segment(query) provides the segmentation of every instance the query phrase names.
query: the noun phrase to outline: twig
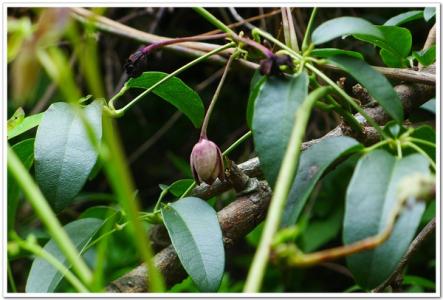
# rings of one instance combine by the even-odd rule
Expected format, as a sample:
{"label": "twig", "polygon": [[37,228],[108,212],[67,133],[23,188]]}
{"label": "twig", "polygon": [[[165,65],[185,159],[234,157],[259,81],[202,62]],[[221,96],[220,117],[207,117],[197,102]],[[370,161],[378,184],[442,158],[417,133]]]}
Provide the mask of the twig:
{"label": "twig", "polygon": [[436,224],[435,218],[433,218],[421,231],[414,240],[413,240],[404,256],[402,258],[397,267],[388,279],[379,286],[371,291],[374,292],[383,292],[386,287],[395,283],[401,283],[403,278],[403,272],[407,264],[411,258],[418,250],[423,243],[433,234],[435,230]]}
{"label": "twig", "polygon": [[246,26],[249,30],[251,30],[255,27],[242,17],[239,14],[234,7],[228,7],[228,9],[235,20],[242,23],[242,25]]}
{"label": "twig", "polygon": [[[422,49],[422,51],[425,50],[429,49],[430,47],[436,43],[436,24],[434,24],[432,28],[431,28],[429,32],[426,40]],[[424,66],[423,65],[419,63],[419,70],[422,70]]]}

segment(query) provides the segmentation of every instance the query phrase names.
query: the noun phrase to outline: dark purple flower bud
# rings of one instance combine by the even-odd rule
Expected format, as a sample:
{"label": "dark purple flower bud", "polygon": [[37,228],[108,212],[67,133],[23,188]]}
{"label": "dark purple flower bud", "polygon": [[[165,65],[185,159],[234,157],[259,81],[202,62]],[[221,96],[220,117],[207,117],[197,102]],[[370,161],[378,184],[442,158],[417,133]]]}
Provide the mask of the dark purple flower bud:
{"label": "dark purple flower bud", "polygon": [[260,73],[263,75],[268,75],[283,76],[283,72],[281,71],[280,66],[286,65],[290,68],[293,68],[293,63],[291,57],[288,55],[273,55],[269,57],[260,61]]}
{"label": "dark purple flower bud", "polygon": [[217,177],[221,180],[224,180],[224,167],[223,160],[221,152],[219,148],[216,144],[209,140],[205,138],[200,138],[200,140],[193,148],[190,158],[190,162],[194,178],[197,184],[204,182],[210,185],[214,182]]}
{"label": "dark purple flower bud", "polygon": [[128,75],[128,77],[135,77],[133,78],[140,76],[145,69],[146,69],[147,61],[147,54],[144,50],[144,47],[140,47],[135,53],[131,54],[128,60],[124,66],[125,70]]}

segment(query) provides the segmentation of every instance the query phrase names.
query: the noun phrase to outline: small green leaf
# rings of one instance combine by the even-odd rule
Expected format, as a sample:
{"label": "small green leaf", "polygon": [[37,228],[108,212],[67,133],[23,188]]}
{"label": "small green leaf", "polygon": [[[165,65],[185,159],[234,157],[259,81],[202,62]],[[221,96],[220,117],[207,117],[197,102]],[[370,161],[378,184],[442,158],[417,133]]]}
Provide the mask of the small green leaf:
{"label": "small green leaf", "polygon": [[261,75],[258,71],[256,71],[253,76],[250,83],[250,91],[248,99],[246,116],[246,120],[249,127],[250,129],[252,126],[252,124],[254,109],[256,99],[263,85],[266,80],[266,77]]}
{"label": "small green leaf", "polygon": [[[13,225],[15,221],[15,217],[18,204],[19,197],[20,191],[19,187],[14,177],[10,175],[8,170],[7,181],[7,213],[8,211],[7,217],[8,231],[13,229]],[[26,168],[29,170],[33,164],[34,156],[34,143],[35,139],[31,138],[22,141],[12,146],[12,150],[16,153],[18,157]]]}
{"label": "small green leaf", "polygon": [[428,279],[422,277],[409,275],[405,275],[403,278],[403,284],[406,285],[413,285],[418,286],[429,289],[434,290],[435,290],[436,287],[434,282]]}
{"label": "small green leaf", "polygon": [[200,290],[204,292],[215,292],[219,288],[224,271],[225,259],[223,240],[222,233],[218,222],[217,215],[213,208],[204,201],[195,197],[186,197],[161,209],[164,222],[175,250],[184,268],[191,277]]}
{"label": "small green leaf", "polygon": [[8,131],[7,136],[8,140],[13,138],[35,127],[39,125],[43,116],[43,112],[38,114],[32,115],[25,118],[20,122],[10,129],[8,126]]}
{"label": "small green leaf", "polygon": [[424,66],[428,66],[432,64],[436,61],[436,47],[434,44],[433,46],[425,50],[419,51],[414,51],[412,54],[415,59],[421,64]]}
{"label": "small green leaf", "polygon": [[373,97],[393,119],[401,123],[403,119],[403,109],[398,95],[395,91],[390,83],[385,77],[363,61],[352,57],[340,55],[328,59],[328,61],[347,72],[368,90],[369,95]]}
{"label": "small green leaf", "polygon": [[395,16],[386,21],[383,25],[390,26],[398,26],[402,24],[423,18],[423,11],[419,10],[412,10],[414,11],[409,11]]}
{"label": "small green leaf", "polygon": [[313,145],[301,154],[299,165],[294,182],[289,193],[287,202],[282,221],[282,227],[287,227],[295,224],[305,204],[316,184],[329,166],[339,158],[356,152],[364,148],[360,143],[352,138],[343,136],[341,137],[333,137],[327,138],[318,143]]}
{"label": "small green leaf", "polygon": [[364,58],[362,54],[358,52],[346,50],[343,50],[335,48],[317,48],[319,49],[314,49],[311,51],[311,55],[315,57],[326,58],[333,56],[340,55],[346,55],[360,59],[364,60]]}
{"label": "small green leaf", "polygon": [[284,155],[294,122],[294,116],[297,109],[307,96],[308,88],[308,75],[304,72],[297,76],[289,78],[283,78],[269,77],[262,86],[256,100],[253,117],[252,128],[256,150],[266,179],[272,187],[276,180],[283,156]]}
{"label": "small green leaf", "polygon": [[[411,133],[410,137],[411,137],[419,139],[429,142],[436,144],[436,133],[434,129],[430,126],[428,125],[424,125],[419,127],[418,127]],[[436,148],[421,143],[413,142],[424,151],[432,158],[435,163],[436,160]],[[413,149],[407,149],[409,150],[413,153]]]}
{"label": "small green leaf", "polygon": [[[35,159],[35,174],[36,180],[51,205],[58,211],[69,205],[72,200],[82,188],[97,160],[97,152],[91,144],[80,116],[77,115],[73,106],[67,103],[58,102],[51,105],[45,113],[37,131],[34,151]],[[102,133],[102,105],[100,101],[95,101],[84,108],[84,115],[89,121],[93,129],[97,139],[100,140]]]}
{"label": "small green leaf", "polygon": [[434,7],[426,7],[423,12],[423,16],[427,23],[430,19],[435,16],[436,12],[436,8]]}
{"label": "small green leaf", "polygon": [[8,131],[12,130],[14,128],[24,120],[25,115],[24,111],[20,106],[14,113],[7,121],[7,127]]}
{"label": "small green leaf", "polygon": [[436,103],[435,98],[433,98],[427,101],[427,102],[420,106],[420,108],[427,110],[435,114],[436,112]]}
{"label": "small green leaf", "polygon": [[173,183],[168,187],[168,191],[172,194],[177,197],[180,197],[194,182],[194,180],[192,179],[182,179],[177,181],[176,181]]}
{"label": "small green leaf", "polygon": [[[401,181],[408,176],[415,173],[430,174],[429,165],[427,159],[418,154],[410,155],[399,160],[384,150],[374,150],[360,159],[357,165],[347,191],[343,233],[344,244],[348,245],[377,234],[384,230],[393,209],[397,202],[398,186]],[[380,284],[389,277],[406,251],[414,236],[425,208],[425,202],[416,199],[411,197],[403,209],[388,240],[374,249],[355,254],[347,257],[347,264],[357,283],[367,289],[372,289]]]}
{"label": "small green leaf", "polygon": [[311,39],[313,44],[318,45],[329,41],[338,37],[349,35],[358,34],[363,34],[383,39],[383,35],[377,27],[369,22],[363,19],[354,17],[340,17],[324,22],[313,31]]}
{"label": "small green leaf", "polygon": [[[63,275],[57,271],[54,267],[45,260],[37,257],[33,262],[27,280],[25,290],[28,293],[47,293],[54,292],[62,279]],[[91,218],[85,218],[69,223],[63,227],[73,243],[79,251],[82,251],[88,243],[97,232],[103,224],[103,220]],[[59,249],[55,242],[51,239],[44,247],[44,250],[48,252],[66,266],[69,267],[67,260]]]}
{"label": "small green leaf", "polygon": [[[156,87],[152,92],[176,107],[180,111],[182,112],[191,120],[195,127],[200,127],[203,121],[205,110],[200,96],[180,79],[176,77],[173,77]],[[138,88],[147,89],[168,75],[167,73],[159,72],[144,72],[142,75],[136,78],[132,78],[127,81],[126,85],[131,88]]]}

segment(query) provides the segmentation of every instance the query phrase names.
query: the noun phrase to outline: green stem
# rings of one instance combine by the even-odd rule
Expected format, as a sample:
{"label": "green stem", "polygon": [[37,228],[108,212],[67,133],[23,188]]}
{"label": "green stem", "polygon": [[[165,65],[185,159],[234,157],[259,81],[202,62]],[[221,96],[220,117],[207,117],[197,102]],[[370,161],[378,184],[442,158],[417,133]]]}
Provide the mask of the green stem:
{"label": "green stem", "polygon": [[22,240],[17,237],[15,240],[20,247],[34,254],[35,255],[40,257],[46,261],[50,264],[64,276],[72,285],[76,290],[80,292],[85,293],[90,292],[83,284],[69,269],[50,253],[46,251],[37,244]]}
{"label": "green stem", "polygon": [[295,120],[287,148],[279,172],[276,184],[267,214],[262,236],[257,250],[254,257],[251,268],[249,270],[244,292],[258,292],[261,286],[271,247],[272,242],[280,224],[282,213],[284,209],[288,194],[294,179],[301,151],[301,144],[304,136],[311,111],[316,101],[328,93],[332,89],[329,87],[323,87],[317,89],[310,93],[306,99],[297,110],[295,114]]}
{"label": "green stem", "polygon": [[418,143],[429,146],[435,148],[436,148],[436,147],[435,143],[434,143],[424,140],[417,138],[412,137],[408,137],[408,140],[412,142]]}
{"label": "green stem", "polygon": [[317,12],[317,7],[314,7],[311,13],[310,17],[306,30],[303,40],[302,45],[302,51],[304,51],[308,48],[308,44],[310,41],[310,36],[314,20],[316,16]]}
{"label": "green stem", "polygon": [[417,152],[421,154],[426,157],[429,162],[433,168],[435,171],[436,169],[436,165],[432,158],[423,150],[419,147],[413,143],[411,142],[406,142],[404,145],[413,149]]}
{"label": "green stem", "polygon": [[91,272],[81,257],[76,248],[66,233],[38,187],[11,147],[8,144],[7,153],[8,157],[7,161],[8,169],[22,190],[39,218],[48,230],[49,234],[72,266],[74,270],[82,281],[87,285],[91,284],[92,276]]}
{"label": "green stem", "polygon": [[168,188],[167,188],[163,190],[160,195],[156,203],[153,211],[155,212],[158,211],[161,202],[164,197],[168,192]]}
{"label": "green stem", "polygon": [[10,262],[8,258],[7,265],[7,269],[8,277],[11,289],[13,293],[17,293],[17,290],[14,278],[12,272]]}
{"label": "green stem", "polygon": [[374,150],[375,150],[375,149],[387,144],[392,141],[389,139],[385,139],[387,140],[383,140],[369,147],[363,149],[362,152],[364,153],[368,153]]}
{"label": "green stem", "polygon": [[230,56],[226,65],[219,83],[213,96],[205,116],[201,129],[200,138],[207,138],[207,129],[208,123],[212,114],[213,110],[218,99],[223,85],[230,67],[236,55],[235,53]]}
{"label": "green stem", "polygon": [[232,144],[222,153],[223,156],[227,156],[230,153],[242,143],[248,139],[252,134],[252,131],[249,131],[246,133]]}
{"label": "green stem", "polygon": [[403,155],[402,154],[401,142],[398,140],[396,140],[397,151],[397,155],[399,159],[401,159]]}
{"label": "green stem", "polygon": [[162,275],[157,269],[154,263],[153,256],[153,251],[145,233],[145,230],[142,223],[139,219],[139,201],[134,195],[134,187],[128,167],[126,163],[119,139],[117,135],[118,130],[116,129],[112,119],[105,116],[103,119],[104,144],[107,149],[108,155],[103,156],[105,171],[120,204],[126,214],[130,228],[134,237],[134,242],[138,252],[145,263],[148,275],[150,290],[154,292],[164,292],[165,286]]}
{"label": "green stem", "polygon": [[233,42],[227,44],[213,50],[203,55],[183,66],[171,73],[166,76],[144,91],[135,98],[121,109],[115,109],[115,101],[129,88],[125,85],[108,103],[110,114],[114,117],[119,117],[123,115],[127,109],[128,109],[138,102],[141,99],[161,84],[189,68],[200,62],[205,60],[210,57],[222,51],[232,47],[236,44]]}
{"label": "green stem", "polygon": [[193,7],[194,11],[195,11],[199,14],[216,27],[231,36],[234,37],[236,36],[236,33],[227,26],[213,15],[207,10],[205,8],[199,7]]}

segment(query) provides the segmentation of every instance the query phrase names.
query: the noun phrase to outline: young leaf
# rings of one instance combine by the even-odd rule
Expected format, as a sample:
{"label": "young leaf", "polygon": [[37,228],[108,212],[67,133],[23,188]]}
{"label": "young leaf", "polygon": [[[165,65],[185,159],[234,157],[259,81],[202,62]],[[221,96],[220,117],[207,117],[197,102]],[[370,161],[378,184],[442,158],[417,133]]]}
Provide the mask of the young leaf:
{"label": "young leaf", "polygon": [[[7,181],[7,218],[8,230],[11,230],[15,221],[15,216],[18,203],[20,190],[18,185],[14,178],[10,174],[8,170]],[[12,146],[12,149],[17,155],[23,164],[27,169],[30,169],[33,163],[34,155],[34,144],[35,138],[24,140]]]}
{"label": "young leaf", "polygon": [[326,58],[333,56],[340,55],[346,55],[360,59],[364,60],[364,58],[362,54],[358,52],[333,48],[317,48],[319,49],[314,49],[311,51],[311,55],[315,57]]}
{"label": "young leaf", "polygon": [[[59,211],[68,205],[81,189],[88,177],[97,159],[97,153],[91,144],[88,136],[81,119],[76,113],[73,107],[67,103],[58,102],[51,105],[45,113],[43,118],[37,131],[34,151],[35,159],[35,174],[37,182],[50,203],[56,211]],[[97,100],[84,108],[84,115],[89,121],[93,129],[97,139],[100,140],[102,133],[102,104]]]}
{"label": "young leaf", "polygon": [[383,40],[383,35],[377,27],[369,22],[363,19],[354,17],[340,17],[324,22],[313,31],[311,38],[313,44],[318,45],[329,41],[338,37],[349,35],[358,34],[362,34],[375,37]]}
{"label": "young leaf", "polygon": [[13,138],[35,127],[39,125],[43,116],[43,112],[38,114],[32,115],[27,117],[22,120],[17,124],[14,126],[10,128],[8,126],[8,130],[7,135],[8,140]]}
{"label": "young leaf", "polygon": [[168,191],[172,194],[177,197],[181,196],[193,183],[195,181],[192,179],[180,179],[182,180],[178,180],[173,183],[168,187]]}
{"label": "young leaf", "polygon": [[340,55],[328,59],[329,62],[344,70],[348,73],[367,89],[369,94],[378,102],[393,119],[401,123],[403,119],[403,109],[398,95],[395,91],[390,83],[385,77],[363,61],[347,56]]}
{"label": "young leaf", "polygon": [[[155,94],[173,105],[187,116],[191,121],[195,127],[200,127],[203,121],[205,110],[200,96],[180,79],[176,77],[173,77],[161,84],[152,91]],[[167,73],[159,72],[144,72],[142,75],[136,78],[132,78],[125,84],[131,88],[138,88],[147,89],[168,75]]]}
{"label": "young leaf", "polygon": [[295,224],[308,198],[316,184],[329,166],[339,158],[356,152],[363,148],[359,142],[352,138],[343,136],[341,137],[333,137],[327,138],[318,143],[313,145],[301,154],[299,165],[293,185],[289,194],[281,225],[283,227],[287,227]]}
{"label": "young leaf", "polygon": [[383,25],[390,26],[398,26],[402,24],[423,18],[423,11],[419,10],[412,10],[414,11],[409,11],[395,16],[387,20]]}
{"label": "young leaf", "polygon": [[25,116],[24,110],[20,107],[19,107],[14,113],[7,121],[7,127],[8,131],[11,130],[22,122]]}
{"label": "young leaf", "polygon": [[[54,292],[63,277],[54,267],[45,260],[41,258],[36,258],[33,262],[27,280],[25,290],[28,293],[47,293]],[[78,250],[81,251],[87,244],[103,224],[103,220],[91,218],[85,218],[69,223],[63,227]],[[68,262],[52,239],[44,245],[44,250],[51,254],[66,266],[68,266]]]}
{"label": "young leaf", "polygon": [[263,85],[266,80],[266,77],[261,75],[258,71],[256,71],[253,76],[250,83],[250,89],[247,106],[246,119],[247,123],[250,129],[252,126],[252,122],[254,110],[255,102],[258,95]]}
{"label": "young leaf", "polygon": [[307,96],[308,88],[308,75],[304,72],[295,77],[285,78],[269,77],[261,88],[256,100],[253,117],[252,128],[256,150],[258,154],[265,177],[271,186],[273,186],[278,174],[283,156],[285,152],[294,122],[294,116],[297,109]]}
{"label": "young leaf", "polygon": [[427,23],[432,17],[434,17],[436,13],[436,8],[434,7],[426,7],[423,12],[423,16]]}
{"label": "young leaf", "polygon": [[424,66],[428,66],[432,64],[436,61],[436,47],[434,44],[433,46],[425,50],[419,51],[414,51],[412,54],[415,59],[422,65]]}
{"label": "young leaf", "polygon": [[224,270],[225,258],[222,233],[218,221],[216,213],[212,207],[204,201],[195,197],[188,197],[179,200],[161,209],[164,222],[175,250],[184,268],[191,277],[200,290],[206,292],[215,292],[220,285]]}
{"label": "young leaf", "polygon": [[[383,231],[397,202],[398,186],[401,180],[414,173],[429,174],[429,164],[424,157],[418,154],[407,156],[402,159],[397,159],[384,150],[375,150],[362,158],[358,163],[348,187],[346,198],[346,205],[344,221],[343,240],[346,245],[356,242],[377,234]],[[403,209],[388,240],[374,249],[358,253],[347,257],[347,264],[358,284],[367,289],[371,289],[382,283],[392,272],[404,254],[413,238],[425,207],[425,203],[411,198]]]}

